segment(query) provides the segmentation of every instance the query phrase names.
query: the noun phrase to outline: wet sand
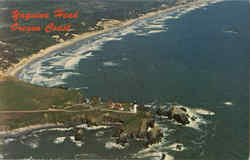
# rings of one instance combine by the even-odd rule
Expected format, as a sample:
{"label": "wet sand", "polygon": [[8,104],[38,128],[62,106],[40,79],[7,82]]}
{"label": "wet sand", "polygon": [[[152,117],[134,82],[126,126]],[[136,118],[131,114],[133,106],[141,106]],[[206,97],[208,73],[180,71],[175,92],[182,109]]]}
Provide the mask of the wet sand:
{"label": "wet sand", "polygon": [[107,32],[112,30],[121,28],[122,27],[128,26],[139,20],[145,19],[160,14],[164,12],[176,10],[176,9],[193,5],[198,4],[203,1],[199,0],[198,0],[194,2],[189,2],[185,4],[182,4],[168,8],[152,12],[150,12],[137,18],[128,20],[124,22],[121,22],[121,24],[117,26],[111,27],[110,28],[99,31],[93,31],[80,34],[76,36],[72,39],[66,41],[49,47],[45,49],[40,50],[37,54],[34,54],[29,57],[22,59],[18,64],[14,64],[3,74],[6,76],[17,76],[19,71],[27,64],[31,63],[33,60],[41,58],[46,55],[49,54],[50,54],[59,49],[65,47],[69,46],[81,40],[94,36]]}

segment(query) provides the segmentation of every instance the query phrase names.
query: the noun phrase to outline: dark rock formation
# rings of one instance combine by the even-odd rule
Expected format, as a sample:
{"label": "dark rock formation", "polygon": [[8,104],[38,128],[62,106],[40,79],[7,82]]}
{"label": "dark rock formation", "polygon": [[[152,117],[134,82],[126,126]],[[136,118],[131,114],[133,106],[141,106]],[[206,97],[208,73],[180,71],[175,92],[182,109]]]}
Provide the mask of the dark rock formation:
{"label": "dark rock formation", "polygon": [[83,139],[84,130],[80,128],[77,128],[75,132],[75,140],[79,141]]}
{"label": "dark rock formation", "polygon": [[137,138],[144,138],[146,135],[148,127],[148,120],[145,118],[141,120],[140,126],[137,134]]}
{"label": "dark rock formation", "polygon": [[117,130],[113,136],[117,138],[116,142],[119,144],[123,145],[129,141],[130,139],[134,140],[138,140],[146,142],[146,146],[147,146],[151,144],[159,142],[163,136],[163,134],[160,128],[155,124],[155,120],[152,118],[143,118],[140,123],[136,130],[129,130],[124,129],[124,126],[121,127],[117,129]]}
{"label": "dark rock formation", "polygon": [[182,144],[177,144],[176,146],[176,150],[181,151],[183,147]]}
{"label": "dark rock formation", "polygon": [[103,123],[108,124],[113,124],[111,123],[116,124],[122,123],[120,124],[124,123],[124,121],[117,117],[114,117],[110,116],[108,113],[104,115],[102,119],[103,119]]}
{"label": "dark rock formation", "polygon": [[166,154],[162,153],[162,156],[160,160],[164,160],[166,156]]}
{"label": "dark rock formation", "polygon": [[127,133],[123,132],[122,132],[119,137],[116,141],[117,144],[126,145],[124,144],[128,143],[129,139],[129,137]]}
{"label": "dark rock formation", "polygon": [[[116,128],[116,132],[111,136],[116,139],[116,143],[123,145],[124,145],[130,141],[136,140],[144,142],[146,142],[147,145],[159,142],[163,136],[163,133],[162,133],[160,128],[155,124],[155,120],[150,113],[145,113],[138,116],[138,115],[132,115],[125,116],[110,112],[102,113],[98,111],[94,111],[96,112],[88,112],[88,114],[85,114],[78,116],[71,120],[75,123],[79,123],[78,122],[81,124],[86,123],[88,127],[102,125],[107,125],[112,126]],[[85,130],[77,128],[75,132],[75,140],[82,140],[82,139],[84,131]]]}
{"label": "dark rock formation", "polygon": [[187,114],[182,113],[178,113],[173,115],[173,120],[174,118],[177,122],[182,124],[185,125],[190,123],[187,117],[188,117]]}
{"label": "dark rock formation", "polygon": [[101,98],[96,96],[95,96],[91,97],[91,98],[89,102],[89,104],[93,105],[93,106],[97,105],[101,103]]}
{"label": "dark rock formation", "polygon": [[188,118],[189,117],[191,117],[187,114],[187,110],[186,109],[182,107],[172,106],[172,108],[171,106],[167,112],[168,117],[171,119],[173,119],[179,123],[183,124],[184,125],[189,124],[190,122]]}
{"label": "dark rock formation", "polygon": [[118,137],[118,139],[123,131],[124,133],[124,130],[120,127],[118,128],[117,129],[112,137]]}
{"label": "dark rock formation", "polygon": [[153,128],[154,128],[155,124],[155,120],[153,119],[149,119],[147,122],[147,126]]}
{"label": "dark rock formation", "polygon": [[160,142],[160,141],[163,136],[163,134],[161,130],[158,126],[153,127],[155,128],[149,128],[151,129],[147,131],[147,139],[146,146],[156,143]]}
{"label": "dark rock formation", "polygon": [[[187,109],[183,107],[176,106],[172,106],[166,111],[165,111],[161,108],[156,111],[157,114],[161,116],[163,115],[168,117],[168,119],[173,119],[177,122],[182,124],[185,125],[190,123],[190,119],[189,121],[190,116],[187,112]],[[194,118],[191,119],[194,120],[195,120],[195,116]]]}

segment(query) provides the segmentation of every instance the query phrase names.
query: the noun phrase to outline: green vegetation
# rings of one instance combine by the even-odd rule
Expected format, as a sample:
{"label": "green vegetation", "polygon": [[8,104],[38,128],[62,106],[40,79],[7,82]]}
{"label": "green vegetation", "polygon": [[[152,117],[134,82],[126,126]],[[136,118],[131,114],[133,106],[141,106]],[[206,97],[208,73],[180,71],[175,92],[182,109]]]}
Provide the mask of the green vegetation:
{"label": "green vegetation", "polygon": [[75,91],[71,91],[63,89],[55,88],[46,88],[37,86],[20,81],[10,77],[8,77],[6,81],[0,82],[0,110],[16,110],[47,109],[53,106],[59,107],[63,107],[69,105],[80,103],[84,100],[84,98],[79,92]]}
{"label": "green vegetation", "polygon": [[[145,0],[135,0],[131,1],[117,0],[93,0],[89,1],[81,0],[59,1],[37,1],[33,3],[29,0],[24,0],[20,1],[0,1],[0,5],[4,7],[0,12],[1,16],[0,21],[1,26],[0,31],[0,41],[4,42],[4,44],[0,44],[0,48],[2,52],[0,52],[0,70],[4,71],[13,64],[18,63],[20,59],[24,58],[36,53],[41,50],[60,42],[52,36],[57,34],[63,40],[68,40],[73,38],[75,34],[79,34],[93,31],[102,30],[104,26],[97,26],[98,22],[103,19],[115,19],[121,21],[123,21],[137,17],[148,12],[168,7],[173,6],[179,1],[184,1],[182,0],[163,0],[159,1]],[[22,26],[41,26],[41,31],[27,33],[19,31],[12,31],[9,26],[15,23],[12,17],[12,11],[16,10],[17,8],[22,13],[48,13],[52,16],[46,19],[31,19],[27,21],[19,19],[17,22]],[[71,12],[80,11],[78,18],[70,19],[54,18],[52,12],[57,9],[63,9],[67,12]],[[72,25],[72,31],[68,32],[56,31],[48,33],[44,31],[46,26],[51,22],[55,22],[56,26]]]}
{"label": "green vegetation", "polygon": [[[61,123],[67,124],[66,125],[70,123],[74,123],[75,119],[73,117],[77,115],[75,113],[63,112],[40,112],[38,113],[12,113],[8,114],[8,120],[2,119],[0,118],[2,120],[0,123],[0,125],[5,126],[10,130],[35,125],[39,125],[49,123],[54,123],[52,124]],[[1,117],[3,115],[1,114],[0,114]]]}
{"label": "green vegetation", "polygon": [[148,115],[144,112],[139,112],[138,114],[128,117],[126,120],[123,128],[125,132],[137,132],[140,128],[140,126],[144,125],[143,123],[148,121],[146,120],[152,119],[152,116],[150,115]]}
{"label": "green vegetation", "polygon": [[[123,106],[126,111],[120,111],[117,107],[111,108],[107,106],[111,103],[103,103],[99,97],[92,97],[89,104],[82,104],[84,97],[79,92],[71,90],[67,90],[59,88],[46,88],[33,85],[16,79],[11,77],[1,79],[0,84],[0,131],[6,131],[35,125],[54,124],[66,127],[74,126],[85,123],[89,126],[108,125],[119,126],[122,130],[122,134],[118,133],[123,137],[127,137],[131,135],[142,137],[146,135],[148,125],[152,122],[153,118],[151,114],[143,111],[138,111],[137,114],[131,113],[127,111],[132,105],[127,102],[118,102],[114,104]],[[159,129],[158,128],[152,136],[158,136]]]}

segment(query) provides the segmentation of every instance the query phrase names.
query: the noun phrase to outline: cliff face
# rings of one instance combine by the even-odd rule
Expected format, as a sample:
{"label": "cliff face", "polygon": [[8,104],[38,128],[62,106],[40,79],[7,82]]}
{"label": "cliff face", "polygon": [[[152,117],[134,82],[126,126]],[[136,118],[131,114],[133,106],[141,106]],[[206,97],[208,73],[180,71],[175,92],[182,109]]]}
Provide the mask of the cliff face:
{"label": "cliff face", "polygon": [[65,105],[66,106],[82,103],[84,103],[83,102],[85,98],[84,97],[80,92],[72,90],[68,90],[59,88],[47,88],[34,85],[18,80],[14,77],[1,77],[1,74],[0,77],[0,111],[3,110],[32,110],[47,109],[52,107],[53,106],[57,106],[58,109],[62,109]]}
{"label": "cliff face", "polygon": [[[89,112],[82,115],[73,121],[78,124],[82,123],[86,123],[88,127],[102,125],[107,125],[112,126],[117,129],[116,130],[112,137],[116,139],[116,143],[123,145],[130,142],[131,141],[135,140],[137,141],[141,141],[147,146],[151,144],[159,142],[163,136],[163,134],[161,130],[155,122],[155,120],[152,116],[144,114],[143,112],[138,114],[139,115],[133,114],[125,114],[121,113],[105,112],[100,112],[97,111],[93,112]],[[81,139],[81,137],[83,132],[81,130],[77,129],[75,134],[77,139]]]}
{"label": "cliff face", "polygon": [[[99,0],[93,0],[89,1],[59,1],[61,8],[67,8],[67,10],[73,13],[80,9],[80,12],[78,18],[74,18],[62,20],[56,20],[53,15],[54,10],[58,9],[58,1],[40,1],[38,6],[36,3],[29,3],[32,1],[0,1],[0,5],[6,9],[0,10],[2,17],[0,20],[1,25],[0,30],[1,37],[0,38],[0,71],[6,72],[9,67],[20,62],[23,59],[35,54],[48,47],[64,41],[72,39],[76,35],[93,31],[97,31],[114,26],[119,26],[121,22],[138,17],[148,12],[172,6],[176,4],[176,1],[184,1],[182,0],[164,0],[160,1],[144,0],[143,1],[139,0],[128,1],[112,0],[107,1]],[[19,22],[21,26],[36,26],[41,28],[41,31],[31,32],[30,31],[27,37],[25,32],[17,30],[13,32],[8,25],[13,23],[11,12],[16,9],[23,13],[49,13],[51,16],[42,20],[42,25],[40,20],[32,19],[24,22],[21,18]],[[49,33],[45,32],[45,27],[50,23],[56,21],[58,26],[64,26],[66,23],[71,25],[72,31],[67,33],[63,32],[51,32]]]}
{"label": "cliff face", "polygon": [[[37,105],[26,105],[22,99],[16,99],[15,103],[19,101],[22,106],[30,106],[30,108],[15,108],[7,110],[8,116],[4,116],[6,113],[2,110],[0,118],[0,131],[7,130],[11,132],[15,129],[37,125],[53,124],[68,127],[74,127],[81,124],[87,124],[89,127],[103,125],[115,127],[117,132],[112,136],[117,139],[117,143],[122,144],[126,143],[131,140],[144,141],[146,145],[160,141],[162,134],[161,130],[155,124],[155,120],[150,113],[142,110],[136,113],[126,110],[120,110],[116,108],[113,109],[109,107],[109,103],[100,103],[100,98],[96,97],[92,98],[88,104],[82,104],[84,97],[79,92],[62,89],[52,88],[46,88],[30,85],[23,82],[16,83],[16,85],[12,85],[12,81],[3,82],[5,85],[0,86],[8,92],[6,86],[12,86],[12,88],[17,88],[20,90],[16,90],[16,94],[25,96],[23,90],[29,90],[32,94],[34,103],[42,98],[45,102],[39,100],[39,104],[46,104],[49,106],[43,105],[43,108]],[[75,138],[80,140],[85,131],[76,129]],[[130,109],[130,102],[126,104],[122,104],[125,109]]]}
{"label": "cliff face", "polygon": [[114,136],[116,139],[117,143],[122,144],[122,145],[130,141],[131,140],[143,141],[146,147],[147,146],[151,144],[159,142],[163,136],[163,134],[160,128],[155,124],[155,120],[152,118],[144,118],[138,121],[141,121],[138,123],[139,125],[134,127],[133,129],[130,129],[131,126],[122,125],[120,128],[118,128]]}
{"label": "cliff face", "polygon": [[186,108],[182,106],[174,105],[172,106],[167,110],[162,109],[164,108],[159,108],[156,112],[157,115],[162,116],[168,116],[166,117],[170,120],[173,120],[183,125],[186,125],[192,122],[192,121],[196,121],[197,119],[198,118],[194,115],[192,115],[190,111]]}

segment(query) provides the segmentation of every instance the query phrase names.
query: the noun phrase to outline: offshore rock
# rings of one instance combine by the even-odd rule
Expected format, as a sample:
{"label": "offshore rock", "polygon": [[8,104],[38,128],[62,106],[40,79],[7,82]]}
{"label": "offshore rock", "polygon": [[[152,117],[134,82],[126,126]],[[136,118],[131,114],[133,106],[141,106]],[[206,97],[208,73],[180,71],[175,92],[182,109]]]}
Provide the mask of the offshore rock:
{"label": "offshore rock", "polygon": [[155,120],[152,118],[148,119],[144,118],[143,120],[142,118],[140,125],[139,130],[137,134],[137,138],[144,138],[147,134],[149,128],[154,128],[155,124]]}
{"label": "offshore rock", "polygon": [[154,128],[150,128],[150,130],[148,130],[147,135],[147,141],[146,146],[156,143],[160,142],[160,141],[163,136],[163,134],[160,128],[156,125],[155,124]]}
{"label": "offshore rock", "polygon": [[179,123],[181,123],[183,125],[189,124],[190,122],[189,120],[190,116],[187,111],[187,109],[181,106],[178,106],[174,105],[172,106],[166,111],[165,111],[161,108],[156,111],[157,114],[161,116],[164,115],[162,116],[167,116],[170,120],[172,119]]}
{"label": "offshore rock", "polygon": [[163,134],[160,128],[155,124],[155,120],[152,118],[142,118],[140,122],[137,130],[132,130],[124,129],[124,126],[118,128],[113,136],[117,138],[116,143],[123,145],[129,141],[130,139],[134,140],[138,140],[146,142],[146,146],[147,145],[159,142],[163,136]]}
{"label": "offshore rock", "polygon": [[77,128],[75,134],[75,140],[79,141],[83,139],[84,131],[83,129],[79,128]]}
{"label": "offshore rock", "polygon": [[116,141],[117,144],[126,145],[124,144],[128,143],[128,141],[129,137],[127,133],[123,132],[122,132],[119,137]]}
{"label": "offshore rock", "polygon": [[143,120],[142,118],[140,125],[139,130],[137,134],[137,138],[144,138],[146,135],[148,127],[148,121],[145,117]]}
{"label": "offshore rock", "polygon": [[182,107],[172,106],[172,108],[171,106],[167,112],[168,117],[171,119],[173,119],[179,123],[183,124],[184,125],[189,124],[190,122],[188,118],[190,117],[187,113],[187,112],[186,108]]}

